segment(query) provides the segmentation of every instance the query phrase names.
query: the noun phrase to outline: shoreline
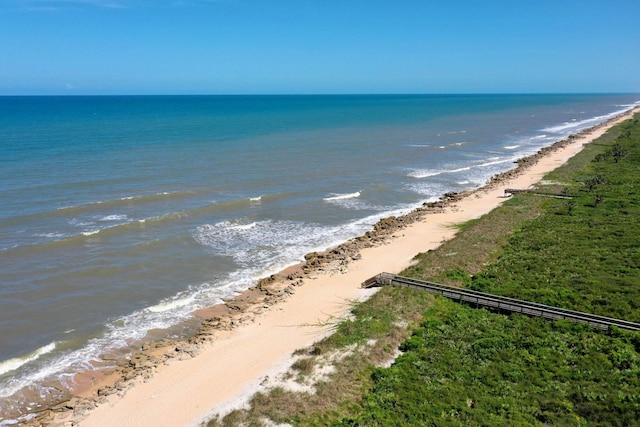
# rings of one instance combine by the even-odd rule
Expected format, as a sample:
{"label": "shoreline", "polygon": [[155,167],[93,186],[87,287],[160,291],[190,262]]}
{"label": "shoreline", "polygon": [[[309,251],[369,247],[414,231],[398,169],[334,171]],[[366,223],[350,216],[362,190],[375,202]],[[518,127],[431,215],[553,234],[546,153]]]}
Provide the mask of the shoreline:
{"label": "shoreline", "polygon": [[399,272],[410,265],[414,255],[435,247],[457,232],[450,226],[485,214],[505,200],[504,188],[527,188],[540,180],[542,175],[556,168],[613,125],[632,116],[640,107],[633,107],[618,116],[543,148],[535,154],[516,161],[517,167],[492,177],[487,184],[475,190],[458,193],[445,193],[438,202],[426,203],[403,216],[382,218],[369,232],[328,250],[305,255],[305,262],[258,281],[256,285],[221,304],[194,312],[202,324],[194,335],[183,340],[164,340],[144,345],[140,351],[119,362],[117,367],[107,372],[97,370],[77,375],[75,396],[44,411],[25,425],[80,425],[84,426],[123,425],[139,426],[152,424],[195,425],[211,414],[239,406],[253,395],[266,375],[273,376],[273,372],[288,368],[287,361],[294,350],[308,346],[329,333],[327,325],[338,320],[348,312],[350,301],[366,298],[371,291],[360,290],[360,282],[382,271]]}

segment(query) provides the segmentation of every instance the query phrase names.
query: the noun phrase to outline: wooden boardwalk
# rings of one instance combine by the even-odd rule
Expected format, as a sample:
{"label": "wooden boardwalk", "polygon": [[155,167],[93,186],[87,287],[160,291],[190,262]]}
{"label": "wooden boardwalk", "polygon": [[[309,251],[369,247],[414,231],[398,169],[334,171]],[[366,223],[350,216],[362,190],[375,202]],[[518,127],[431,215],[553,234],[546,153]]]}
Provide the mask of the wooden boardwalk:
{"label": "wooden boardwalk", "polygon": [[512,189],[508,188],[504,190],[505,195],[508,194],[515,195],[521,193],[526,193],[539,195],[563,199],[572,199],[576,197],[568,194],[558,193],[552,193],[540,191],[529,189]]}
{"label": "wooden boardwalk", "polygon": [[608,329],[612,326],[634,331],[640,330],[640,324],[623,320],[601,316],[520,300],[485,293],[471,290],[403,277],[389,273],[381,273],[363,282],[362,286],[366,288],[387,285],[394,285],[415,288],[441,295],[455,301],[466,303],[476,307],[481,307],[504,312],[515,313],[552,320],[565,319],[603,329]]}

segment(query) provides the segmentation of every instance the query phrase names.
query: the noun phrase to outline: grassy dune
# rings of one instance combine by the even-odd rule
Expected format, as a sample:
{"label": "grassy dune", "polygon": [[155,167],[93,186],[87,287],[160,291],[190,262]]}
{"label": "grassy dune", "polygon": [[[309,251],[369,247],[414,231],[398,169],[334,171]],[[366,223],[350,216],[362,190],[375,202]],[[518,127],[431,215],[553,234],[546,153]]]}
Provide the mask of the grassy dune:
{"label": "grassy dune", "polygon": [[[518,315],[502,315],[461,305],[414,290],[386,287],[365,303],[353,304],[353,317],[337,325],[335,333],[312,348],[299,351],[291,376],[301,382],[314,382],[314,392],[292,392],[281,386],[253,398],[250,410],[240,410],[211,421],[209,425],[267,425],[265,420],[303,426],[362,426],[577,425],[632,426],[640,424],[640,333],[614,329],[607,332],[563,321],[550,322]],[[499,208],[481,218],[459,226],[459,234],[436,250],[417,255],[417,264],[401,274],[632,321],[640,322],[640,123],[638,116],[616,127],[546,178],[537,189],[572,197],[563,199],[520,193]],[[318,380],[314,373],[333,359],[334,371]],[[402,353],[389,368],[383,363],[394,358],[399,347]]]}

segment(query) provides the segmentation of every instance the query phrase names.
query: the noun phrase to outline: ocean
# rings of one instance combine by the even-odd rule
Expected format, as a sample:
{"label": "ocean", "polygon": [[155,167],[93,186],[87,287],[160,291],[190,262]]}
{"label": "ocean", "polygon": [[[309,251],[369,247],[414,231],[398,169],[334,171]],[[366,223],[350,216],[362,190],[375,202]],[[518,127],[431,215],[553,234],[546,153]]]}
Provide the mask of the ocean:
{"label": "ocean", "polygon": [[515,167],[515,160],[640,104],[640,95],[562,95],[408,95],[0,97],[0,406],[0,420],[29,412],[54,391],[49,383],[56,378],[69,387],[74,373],[88,369],[105,355],[123,354],[150,338],[188,334],[193,311],[217,303],[252,286],[259,279],[302,261],[306,253],[331,247],[366,232],[381,218],[405,213],[448,192],[473,189],[485,184],[491,176]]}

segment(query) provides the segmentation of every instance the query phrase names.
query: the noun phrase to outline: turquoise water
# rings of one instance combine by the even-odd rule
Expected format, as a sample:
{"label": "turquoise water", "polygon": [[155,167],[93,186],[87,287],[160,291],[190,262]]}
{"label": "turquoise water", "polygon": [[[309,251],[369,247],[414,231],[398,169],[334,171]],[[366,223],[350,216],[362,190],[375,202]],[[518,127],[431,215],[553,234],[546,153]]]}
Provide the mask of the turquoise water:
{"label": "turquoise water", "polygon": [[206,96],[126,97],[0,97],[0,384],[0,411],[24,401],[20,389],[40,390],[42,382],[87,368],[89,361],[139,343],[150,329],[166,329],[190,317],[192,311],[215,303],[254,284],[256,279],[298,262],[309,252],[326,248],[368,231],[378,219],[410,210],[447,192],[480,187],[493,175],[513,167],[517,159],[638,104],[639,95],[408,95],[404,96]]}

